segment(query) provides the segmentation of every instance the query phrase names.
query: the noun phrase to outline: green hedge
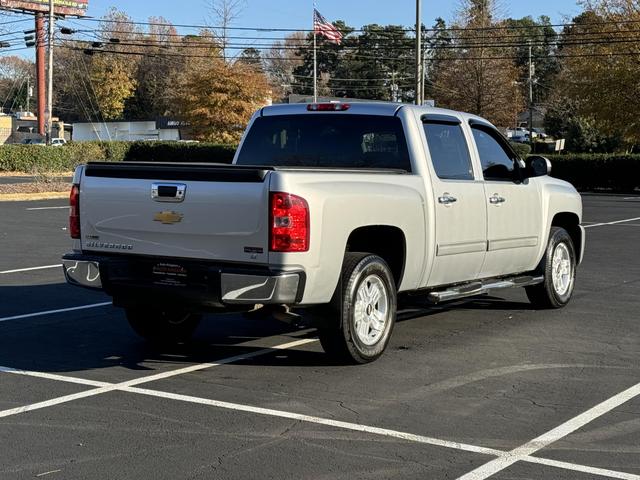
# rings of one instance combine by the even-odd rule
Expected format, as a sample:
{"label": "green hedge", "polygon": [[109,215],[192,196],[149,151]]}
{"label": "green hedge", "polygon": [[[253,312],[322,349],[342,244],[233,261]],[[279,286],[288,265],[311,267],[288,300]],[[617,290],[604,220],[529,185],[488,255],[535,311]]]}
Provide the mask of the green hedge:
{"label": "green hedge", "polygon": [[90,160],[115,161],[121,161],[124,157],[128,148],[126,142],[88,142],[84,143],[73,143],[60,147],[49,147],[38,145],[0,145],[0,171],[41,172],[60,172],[73,170],[78,165]]}
{"label": "green hedge", "polygon": [[[10,171],[34,173],[50,173],[72,171],[77,165],[91,161],[158,161],[231,163],[236,147],[231,145],[173,142],[84,142],[68,144],[62,147],[46,147],[35,145],[0,145],[0,171]],[[632,192],[640,187],[640,154],[627,155],[617,154],[566,154],[564,155],[547,155],[553,164],[552,175],[570,182],[580,190],[606,190],[618,192]]]}
{"label": "green hedge", "polygon": [[206,162],[231,164],[237,147],[233,145],[225,145],[206,143],[166,142],[137,142],[131,144],[129,149],[124,159],[126,161],[180,162],[192,162],[201,163]]}
{"label": "green hedge", "polygon": [[636,189],[640,189],[640,154],[625,155],[609,154],[568,154],[564,155],[546,155],[552,161],[552,176],[568,181],[581,191],[606,190],[623,193],[631,193]]}
{"label": "green hedge", "polygon": [[510,143],[512,147],[519,156],[523,158],[527,156],[531,153],[531,146],[528,144],[521,143],[515,142],[510,142]]}
{"label": "green hedge", "polygon": [[77,165],[92,161],[146,161],[205,162],[232,163],[236,146],[201,143],[162,142],[119,142],[86,142],[70,143],[62,147],[48,147],[37,145],[0,145],[0,171],[11,171],[32,173],[73,171]]}

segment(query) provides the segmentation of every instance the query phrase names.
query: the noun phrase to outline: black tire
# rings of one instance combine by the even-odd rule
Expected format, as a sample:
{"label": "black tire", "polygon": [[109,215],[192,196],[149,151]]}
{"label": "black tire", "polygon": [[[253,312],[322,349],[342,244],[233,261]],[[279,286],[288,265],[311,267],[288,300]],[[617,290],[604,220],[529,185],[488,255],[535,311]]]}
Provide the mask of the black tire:
{"label": "black tire", "polygon": [[[552,227],[551,229],[546,251],[542,260],[537,269],[537,273],[544,275],[544,282],[538,285],[525,287],[527,295],[531,303],[538,309],[556,309],[561,308],[568,304],[571,298],[575,284],[575,278],[577,262],[575,250],[573,242],[569,234],[565,229],[558,227]],[[568,254],[570,271],[569,276],[569,282],[566,291],[562,288],[560,290],[554,285],[553,276],[554,269],[553,260],[554,255],[559,248],[564,248]]]}
{"label": "black tire", "polygon": [[184,342],[190,339],[202,318],[200,315],[185,312],[166,310],[160,310],[145,308],[128,308],[126,311],[127,320],[134,331],[143,338],[153,343],[172,344]]}
{"label": "black tire", "polygon": [[[362,364],[372,362],[381,356],[387,347],[395,323],[397,306],[397,296],[395,283],[389,267],[383,259],[375,255],[364,253],[347,253],[344,259],[341,277],[331,305],[332,324],[319,329],[319,338],[324,351],[337,361],[341,362]],[[356,330],[356,324],[360,325],[356,317],[357,308],[366,308],[362,310],[369,319],[374,315],[382,315],[384,327],[376,330],[373,326],[365,327],[370,336],[365,343]],[[364,306],[362,301],[358,306],[356,300],[359,289],[366,280],[370,292],[374,287],[381,296],[376,303]],[[383,304],[386,314],[381,314]]]}

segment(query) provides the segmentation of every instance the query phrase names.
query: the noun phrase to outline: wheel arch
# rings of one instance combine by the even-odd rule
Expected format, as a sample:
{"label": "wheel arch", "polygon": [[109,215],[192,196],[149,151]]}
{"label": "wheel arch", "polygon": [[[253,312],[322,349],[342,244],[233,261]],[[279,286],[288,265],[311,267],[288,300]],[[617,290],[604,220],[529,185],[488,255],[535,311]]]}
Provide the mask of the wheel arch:
{"label": "wheel arch", "polygon": [[390,268],[396,285],[396,289],[400,288],[404,274],[406,262],[406,238],[404,232],[399,228],[395,226],[385,225],[370,225],[357,228],[350,233],[347,241],[345,252],[362,252],[374,254],[384,259]]}
{"label": "wheel arch", "polygon": [[570,212],[560,212],[555,214],[551,222],[551,226],[560,227],[566,230],[571,238],[577,257],[577,263],[581,263],[583,255],[584,241],[584,230],[581,226],[579,217],[576,213]]}

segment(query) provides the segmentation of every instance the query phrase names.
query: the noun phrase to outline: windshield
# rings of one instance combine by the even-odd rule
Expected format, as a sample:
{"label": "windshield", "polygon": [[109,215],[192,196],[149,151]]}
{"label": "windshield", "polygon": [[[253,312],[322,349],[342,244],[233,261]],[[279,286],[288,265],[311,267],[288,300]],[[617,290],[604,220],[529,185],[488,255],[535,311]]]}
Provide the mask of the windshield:
{"label": "windshield", "polygon": [[288,115],[257,118],[253,124],[242,147],[237,161],[237,165],[316,167],[351,168],[385,168],[411,171],[411,166],[406,141],[400,119],[396,117],[371,115],[318,114]]}

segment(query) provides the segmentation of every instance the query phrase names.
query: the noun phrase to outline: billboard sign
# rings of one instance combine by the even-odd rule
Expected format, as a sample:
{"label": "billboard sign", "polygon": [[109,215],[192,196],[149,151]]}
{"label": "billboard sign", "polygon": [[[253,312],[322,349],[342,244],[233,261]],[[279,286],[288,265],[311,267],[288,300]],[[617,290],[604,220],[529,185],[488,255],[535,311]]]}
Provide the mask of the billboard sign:
{"label": "billboard sign", "polygon": [[[27,11],[32,12],[49,12],[49,0],[0,0],[0,8],[5,9],[10,9]],[[56,15],[86,16],[89,0],[54,0],[54,11]]]}

